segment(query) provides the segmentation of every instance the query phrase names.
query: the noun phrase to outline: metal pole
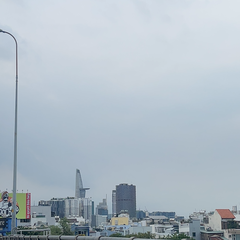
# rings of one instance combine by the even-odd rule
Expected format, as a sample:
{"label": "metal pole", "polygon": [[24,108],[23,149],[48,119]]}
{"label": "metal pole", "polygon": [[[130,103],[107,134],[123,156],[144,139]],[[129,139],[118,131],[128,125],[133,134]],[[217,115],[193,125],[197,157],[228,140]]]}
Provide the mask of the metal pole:
{"label": "metal pole", "polygon": [[13,205],[12,212],[12,219],[11,230],[11,234],[15,234],[17,229],[16,228],[16,194],[17,176],[17,115],[18,97],[18,47],[16,38],[10,33],[2,30],[0,28],[0,32],[5,33],[9,35],[14,39],[16,46],[16,82],[15,101],[15,122],[14,141],[14,158],[13,177],[13,198],[12,207]]}

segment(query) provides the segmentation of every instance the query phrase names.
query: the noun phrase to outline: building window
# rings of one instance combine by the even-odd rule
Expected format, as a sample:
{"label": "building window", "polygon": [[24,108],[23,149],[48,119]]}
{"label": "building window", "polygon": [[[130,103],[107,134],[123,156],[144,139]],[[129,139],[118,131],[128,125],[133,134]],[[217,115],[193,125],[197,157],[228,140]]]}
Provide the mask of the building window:
{"label": "building window", "polygon": [[192,237],[196,237],[196,232],[192,232]]}
{"label": "building window", "polygon": [[20,222],[30,222],[32,220],[30,219],[20,219]]}

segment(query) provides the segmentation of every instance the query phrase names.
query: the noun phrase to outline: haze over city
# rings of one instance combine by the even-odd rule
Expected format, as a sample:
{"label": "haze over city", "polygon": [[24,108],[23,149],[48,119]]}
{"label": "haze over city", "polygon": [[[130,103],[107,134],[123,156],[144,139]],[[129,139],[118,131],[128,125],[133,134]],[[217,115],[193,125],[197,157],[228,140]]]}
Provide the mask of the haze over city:
{"label": "haze over city", "polygon": [[[18,173],[17,192],[31,192],[32,204],[55,197],[74,196],[75,180],[75,170],[80,169],[84,186],[91,188],[86,194],[97,204],[107,195],[109,209],[111,212],[111,194],[116,185],[122,183],[135,184],[137,197],[137,209],[152,211],[175,211],[177,215],[187,216],[195,210],[213,210],[217,208],[229,208],[240,203],[237,188],[240,150],[239,146],[240,136],[240,80],[240,30],[239,1],[207,1],[107,0],[72,0],[32,1],[0,0],[0,28],[12,33],[17,38],[19,49]],[[15,46],[13,40],[5,34],[0,33],[0,170],[0,190],[12,191],[15,74]]]}

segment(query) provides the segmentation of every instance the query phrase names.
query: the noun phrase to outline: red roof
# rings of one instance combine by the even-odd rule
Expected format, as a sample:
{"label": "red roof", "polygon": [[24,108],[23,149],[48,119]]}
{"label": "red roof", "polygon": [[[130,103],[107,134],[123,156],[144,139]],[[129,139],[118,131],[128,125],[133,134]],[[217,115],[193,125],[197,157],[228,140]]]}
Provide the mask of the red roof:
{"label": "red roof", "polygon": [[229,209],[216,209],[217,213],[218,212],[222,219],[234,219],[235,217]]}

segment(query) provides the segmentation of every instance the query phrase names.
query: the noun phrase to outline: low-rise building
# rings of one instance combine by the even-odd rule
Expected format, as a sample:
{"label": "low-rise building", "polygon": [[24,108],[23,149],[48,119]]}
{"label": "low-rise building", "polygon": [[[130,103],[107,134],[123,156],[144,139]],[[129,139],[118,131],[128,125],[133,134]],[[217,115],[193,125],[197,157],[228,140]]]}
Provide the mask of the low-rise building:
{"label": "low-rise building", "polygon": [[37,226],[42,224],[48,226],[55,225],[56,223],[56,221],[54,215],[51,211],[51,206],[47,205],[43,206],[39,205],[41,206],[31,206],[31,226]]}
{"label": "low-rise building", "polygon": [[226,229],[228,229],[229,225],[230,224],[234,222],[235,217],[229,209],[216,209],[213,214],[209,216],[209,222],[208,227],[209,227],[213,230],[220,231]]}
{"label": "low-rise building", "polygon": [[214,213],[211,215],[209,215],[209,222],[207,226],[208,226],[208,230],[219,231],[223,231],[224,237],[229,240],[240,240],[240,228],[238,219],[237,218],[235,222],[235,217],[232,212],[228,209],[216,209]]}
{"label": "low-rise building", "polygon": [[224,232],[222,231],[204,230],[199,231],[201,232],[201,240],[220,240],[224,239]]}
{"label": "low-rise building", "polygon": [[193,218],[188,221],[190,222],[184,223],[179,223],[179,233],[183,233],[188,236],[196,240],[201,240],[200,225],[200,219],[194,218]]}
{"label": "low-rise building", "polygon": [[117,217],[112,217],[110,223],[111,221],[111,225],[129,225],[129,215],[125,213],[126,214],[121,214]]}

